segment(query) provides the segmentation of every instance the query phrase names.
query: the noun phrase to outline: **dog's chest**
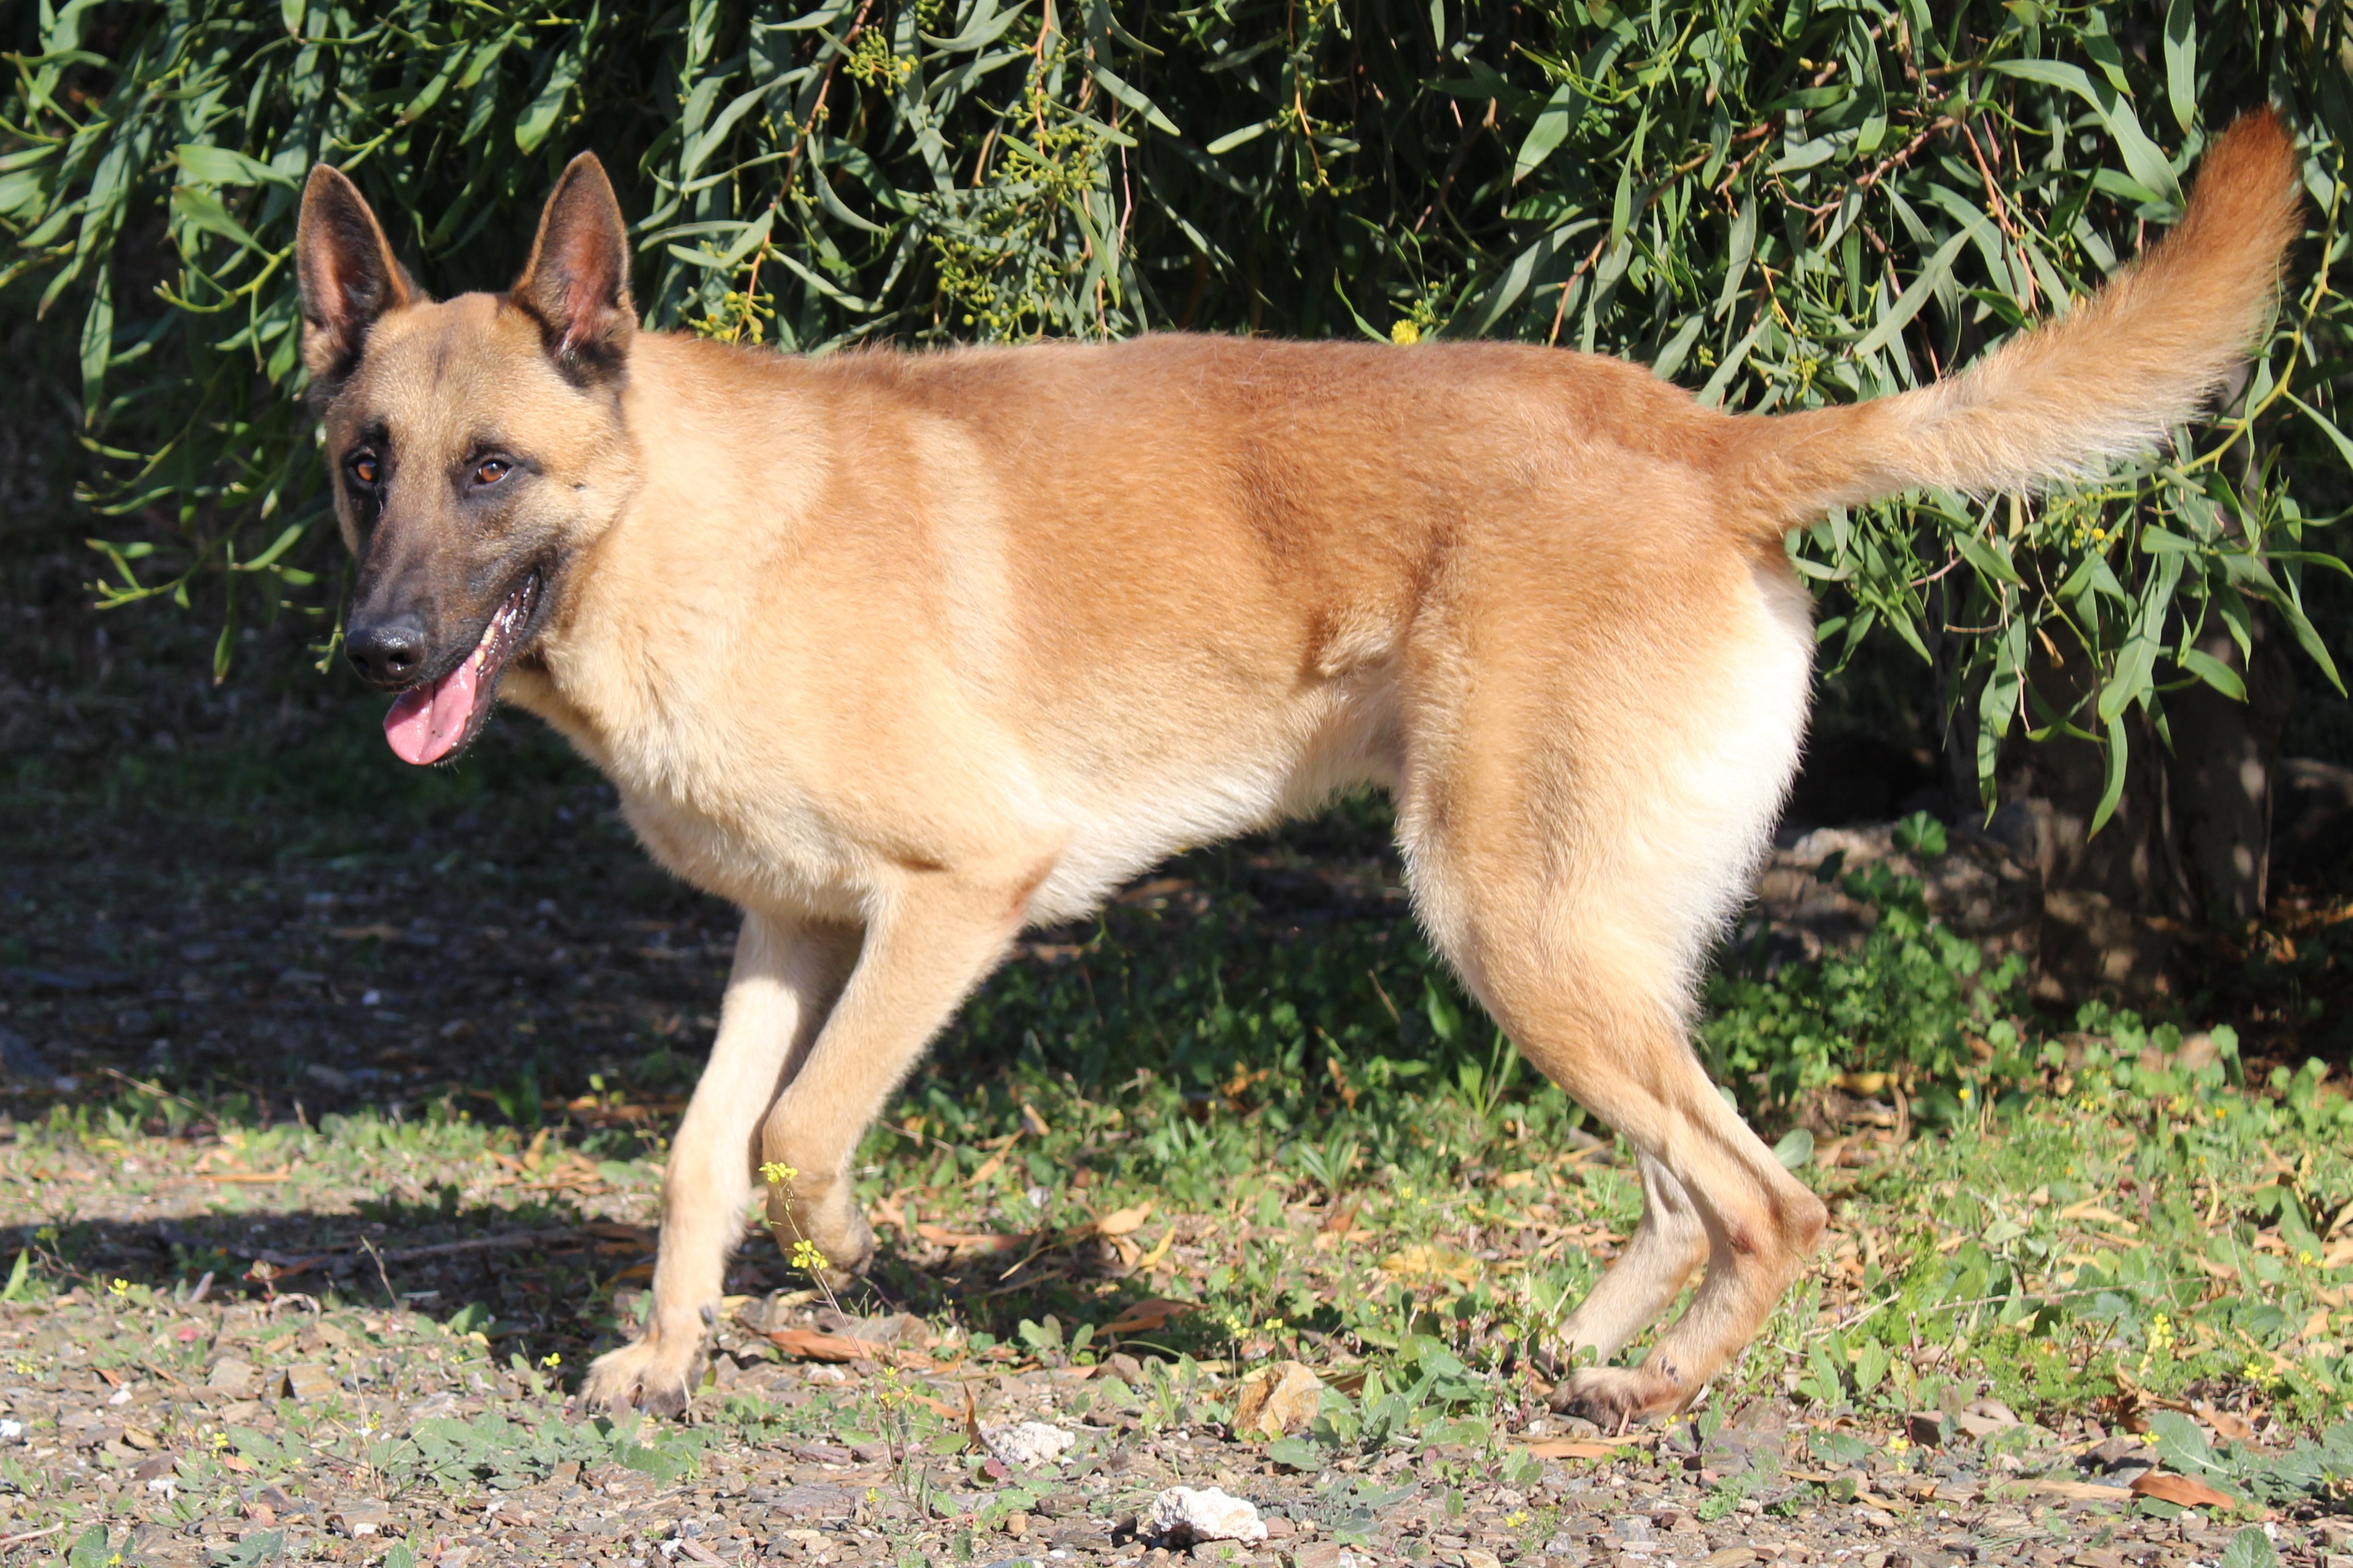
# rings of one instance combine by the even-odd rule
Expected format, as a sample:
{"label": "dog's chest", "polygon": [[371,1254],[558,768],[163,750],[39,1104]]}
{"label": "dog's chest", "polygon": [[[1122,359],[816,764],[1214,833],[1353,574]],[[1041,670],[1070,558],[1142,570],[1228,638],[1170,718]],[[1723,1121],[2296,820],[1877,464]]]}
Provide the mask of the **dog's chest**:
{"label": "dog's chest", "polygon": [[820,918],[852,921],[861,914],[857,858],[818,807],[796,790],[771,789],[756,804],[730,800],[721,792],[680,790],[617,777],[624,817],[651,856],[669,871],[704,891],[747,908],[797,910]]}

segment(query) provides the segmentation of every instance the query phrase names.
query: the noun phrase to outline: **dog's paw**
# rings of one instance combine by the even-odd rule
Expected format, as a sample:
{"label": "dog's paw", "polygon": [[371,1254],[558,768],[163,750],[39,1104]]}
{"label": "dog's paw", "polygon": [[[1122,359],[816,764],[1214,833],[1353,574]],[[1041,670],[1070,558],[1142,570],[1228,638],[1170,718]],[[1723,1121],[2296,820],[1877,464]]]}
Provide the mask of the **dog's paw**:
{"label": "dog's paw", "polygon": [[1630,1367],[1590,1367],[1579,1370],[1556,1388],[1550,1404],[1556,1412],[1591,1420],[1606,1433],[1620,1433],[1627,1427],[1670,1416],[1685,1403],[1689,1393],[1681,1384],[1651,1366]]}
{"label": "dog's paw", "polygon": [[682,1355],[658,1336],[650,1335],[597,1358],[590,1367],[582,1387],[582,1402],[589,1408],[621,1414],[633,1410],[659,1415],[677,1415],[686,1409],[699,1368],[700,1344],[691,1342]]}
{"label": "dog's paw", "polygon": [[838,1291],[847,1289],[870,1268],[878,1249],[875,1235],[863,1212],[852,1202],[835,1204],[803,1204],[770,1224],[771,1232],[784,1255],[797,1263],[803,1261],[797,1254],[800,1239],[807,1238],[824,1260],[824,1267],[815,1271],[815,1277],[828,1289]]}
{"label": "dog's paw", "polygon": [[829,1245],[822,1247],[831,1267],[825,1274],[828,1289],[842,1290],[870,1268],[877,1251],[877,1240],[870,1222],[861,1210],[852,1204],[833,1228],[834,1234]]}

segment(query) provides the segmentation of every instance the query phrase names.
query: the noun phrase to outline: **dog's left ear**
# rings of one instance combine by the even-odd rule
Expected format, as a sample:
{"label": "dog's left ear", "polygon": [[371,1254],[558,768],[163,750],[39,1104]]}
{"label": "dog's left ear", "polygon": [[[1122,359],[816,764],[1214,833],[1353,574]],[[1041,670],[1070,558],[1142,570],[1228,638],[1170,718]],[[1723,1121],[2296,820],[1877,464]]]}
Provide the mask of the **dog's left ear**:
{"label": "dog's left ear", "polygon": [[629,251],[622,213],[602,164],[592,153],[581,153],[567,166],[544,207],[530,259],[511,290],[511,298],[539,321],[550,353],[569,374],[598,374],[619,369],[635,330],[635,312],[628,288]]}

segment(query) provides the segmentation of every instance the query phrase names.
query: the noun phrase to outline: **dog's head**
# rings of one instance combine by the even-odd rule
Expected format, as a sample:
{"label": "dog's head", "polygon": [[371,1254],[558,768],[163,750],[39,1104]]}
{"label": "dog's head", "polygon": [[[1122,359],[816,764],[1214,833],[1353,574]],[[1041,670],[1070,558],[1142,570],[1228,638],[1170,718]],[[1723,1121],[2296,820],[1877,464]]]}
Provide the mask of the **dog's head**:
{"label": "dog's head", "polygon": [[621,418],[621,395],[635,324],[624,221],[601,164],[585,153],[569,165],[545,205],[530,260],[510,291],[434,302],[404,273],[369,206],[348,178],[325,164],[313,169],[304,193],[297,243],[304,357],[322,418],[339,521],[360,568],[344,637],[347,657],[369,683],[399,694],[385,726],[395,752],[414,764],[450,756],[480,731],[507,662],[527,654],[551,620],[570,565],[611,521],[635,479],[635,460]]}

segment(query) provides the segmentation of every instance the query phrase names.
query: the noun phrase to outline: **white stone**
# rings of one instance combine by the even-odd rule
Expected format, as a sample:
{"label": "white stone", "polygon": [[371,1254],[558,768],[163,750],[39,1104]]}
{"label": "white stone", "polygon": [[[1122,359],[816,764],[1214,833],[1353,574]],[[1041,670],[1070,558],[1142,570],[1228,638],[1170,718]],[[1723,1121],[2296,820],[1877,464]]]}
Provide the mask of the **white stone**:
{"label": "white stone", "polygon": [[1257,1542],[1268,1538],[1268,1530],[1252,1503],[1218,1489],[1173,1487],[1155,1497],[1149,1513],[1150,1532],[1171,1545],[1219,1541]]}
{"label": "white stone", "polygon": [[1058,1458],[1075,1445],[1075,1434],[1043,1422],[1028,1421],[982,1428],[983,1445],[993,1457],[1010,1468],[1028,1469]]}

